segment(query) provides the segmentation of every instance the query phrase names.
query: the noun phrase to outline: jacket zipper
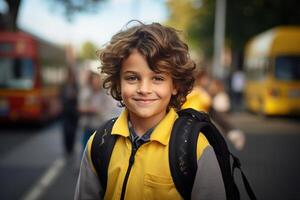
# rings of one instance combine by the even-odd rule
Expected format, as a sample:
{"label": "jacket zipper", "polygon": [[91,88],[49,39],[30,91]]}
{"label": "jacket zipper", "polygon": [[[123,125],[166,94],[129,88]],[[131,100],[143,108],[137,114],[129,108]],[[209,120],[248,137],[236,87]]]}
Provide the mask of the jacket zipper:
{"label": "jacket zipper", "polygon": [[124,200],[126,188],[130,172],[132,167],[134,163],[135,153],[136,155],[137,148],[132,146],[132,149],[131,154],[129,159],[129,163],[126,173],[124,181],[122,187],[121,198],[119,199]]}

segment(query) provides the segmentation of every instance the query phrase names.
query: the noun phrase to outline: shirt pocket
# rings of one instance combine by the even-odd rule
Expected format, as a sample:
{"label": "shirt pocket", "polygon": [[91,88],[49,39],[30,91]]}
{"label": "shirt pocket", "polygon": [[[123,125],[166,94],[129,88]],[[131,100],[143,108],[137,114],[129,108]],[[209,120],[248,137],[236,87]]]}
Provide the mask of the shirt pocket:
{"label": "shirt pocket", "polygon": [[146,174],[144,177],[144,198],[142,198],[147,200],[160,199],[176,199],[181,199],[181,198],[175,187],[175,186],[171,177],[167,177],[154,175],[150,174]]}

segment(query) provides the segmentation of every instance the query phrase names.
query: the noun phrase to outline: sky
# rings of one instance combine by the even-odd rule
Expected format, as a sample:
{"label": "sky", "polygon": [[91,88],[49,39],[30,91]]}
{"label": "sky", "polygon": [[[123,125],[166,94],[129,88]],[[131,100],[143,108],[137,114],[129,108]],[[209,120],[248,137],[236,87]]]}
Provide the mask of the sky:
{"label": "sky", "polygon": [[20,9],[18,21],[19,27],[51,42],[61,44],[72,44],[78,49],[84,42],[89,41],[93,42],[96,46],[100,46],[109,41],[113,34],[117,33],[127,22],[133,19],[138,19],[145,23],[156,22],[163,22],[167,19],[168,13],[165,3],[165,0],[107,0],[107,2],[101,5],[98,12],[94,14],[78,14],[70,24],[62,14],[54,10],[60,8],[53,7],[45,1],[37,0],[23,0]]}

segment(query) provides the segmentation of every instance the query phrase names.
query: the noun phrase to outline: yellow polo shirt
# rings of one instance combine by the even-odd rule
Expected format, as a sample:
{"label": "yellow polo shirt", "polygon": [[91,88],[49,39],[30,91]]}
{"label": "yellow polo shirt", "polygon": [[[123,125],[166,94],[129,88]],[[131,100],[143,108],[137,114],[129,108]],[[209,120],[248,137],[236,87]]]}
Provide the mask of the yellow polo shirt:
{"label": "yellow polo shirt", "polygon": [[[135,160],[130,172],[126,188],[125,199],[173,199],[182,199],[173,182],[169,166],[169,141],[173,125],[178,116],[175,110],[171,109],[155,128],[152,133],[150,138],[150,142],[144,144],[139,147],[135,155]],[[129,162],[132,146],[129,138],[128,119],[128,111],[125,109],[115,123],[112,130],[112,134],[119,135],[112,153],[108,169],[108,173],[107,188],[105,194],[104,199],[120,199],[122,188]],[[203,133],[198,136],[197,155],[197,159],[201,157],[203,151],[209,144]],[[93,135],[88,144],[90,148]]]}

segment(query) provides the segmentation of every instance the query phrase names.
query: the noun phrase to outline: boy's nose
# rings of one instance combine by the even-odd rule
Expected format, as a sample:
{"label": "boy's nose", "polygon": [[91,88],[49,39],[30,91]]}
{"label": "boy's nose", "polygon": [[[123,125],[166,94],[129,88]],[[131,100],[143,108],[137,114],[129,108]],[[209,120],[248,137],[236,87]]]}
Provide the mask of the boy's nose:
{"label": "boy's nose", "polygon": [[140,84],[138,89],[137,92],[140,93],[144,94],[151,93],[151,83],[148,82],[150,81],[142,81]]}

